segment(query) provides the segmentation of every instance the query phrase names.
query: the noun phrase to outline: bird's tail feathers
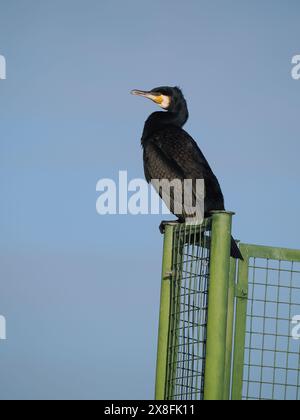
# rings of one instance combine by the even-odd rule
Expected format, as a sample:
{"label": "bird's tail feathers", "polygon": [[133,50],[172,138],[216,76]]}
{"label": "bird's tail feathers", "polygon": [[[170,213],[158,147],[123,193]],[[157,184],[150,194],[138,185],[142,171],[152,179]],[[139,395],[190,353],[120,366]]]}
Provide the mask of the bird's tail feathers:
{"label": "bird's tail feathers", "polygon": [[231,243],[231,257],[242,260],[243,261],[244,259],[241,253],[240,249],[239,249],[237,244],[233,237],[232,236]]}

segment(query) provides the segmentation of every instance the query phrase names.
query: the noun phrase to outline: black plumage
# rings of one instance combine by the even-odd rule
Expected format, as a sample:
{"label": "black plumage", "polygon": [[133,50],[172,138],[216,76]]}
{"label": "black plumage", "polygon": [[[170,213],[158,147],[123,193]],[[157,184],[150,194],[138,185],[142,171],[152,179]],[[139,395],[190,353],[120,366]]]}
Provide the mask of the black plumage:
{"label": "black plumage", "polygon": [[[188,120],[189,115],[186,101],[180,89],[168,87],[159,87],[148,92],[142,91],[132,91],[133,94],[146,97],[152,100],[161,106],[165,111],[152,113],[146,121],[142,138],[145,177],[149,183],[154,179],[166,179],[170,181],[177,179],[184,181],[186,179],[203,179],[205,186],[205,194],[204,207],[205,217],[209,217],[211,211],[225,210],[224,199],[218,180],[214,174],[208,162],[198,146],[191,136],[182,128]],[[231,252],[232,257],[242,259],[242,256],[233,238],[232,237]],[[183,214],[176,215],[181,222],[184,222],[187,215]],[[171,199],[170,210],[174,213],[174,204]],[[193,202],[197,201],[197,197],[193,194]]]}

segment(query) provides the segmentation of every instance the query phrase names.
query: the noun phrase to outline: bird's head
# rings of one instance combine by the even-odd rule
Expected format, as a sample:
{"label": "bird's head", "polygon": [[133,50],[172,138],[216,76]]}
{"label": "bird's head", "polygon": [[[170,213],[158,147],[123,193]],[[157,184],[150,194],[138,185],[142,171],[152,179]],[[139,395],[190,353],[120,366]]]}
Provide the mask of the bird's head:
{"label": "bird's head", "polygon": [[149,91],[133,90],[131,93],[136,96],[139,96],[147,98],[151,100],[157,104],[163,109],[168,111],[172,111],[176,109],[179,104],[185,101],[182,91],[177,87],[170,87],[164,86],[166,87],[161,87],[155,88]]}

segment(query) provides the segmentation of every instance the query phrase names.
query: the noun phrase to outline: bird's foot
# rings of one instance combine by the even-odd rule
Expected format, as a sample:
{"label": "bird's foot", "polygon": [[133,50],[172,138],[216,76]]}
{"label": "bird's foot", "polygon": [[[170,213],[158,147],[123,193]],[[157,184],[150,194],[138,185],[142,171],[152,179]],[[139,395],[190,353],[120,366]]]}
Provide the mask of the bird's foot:
{"label": "bird's foot", "polygon": [[178,220],[166,221],[162,221],[159,227],[160,233],[163,234],[165,233],[165,229],[166,225],[170,225],[175,226],[180,223],[182,223],[179,219]]}

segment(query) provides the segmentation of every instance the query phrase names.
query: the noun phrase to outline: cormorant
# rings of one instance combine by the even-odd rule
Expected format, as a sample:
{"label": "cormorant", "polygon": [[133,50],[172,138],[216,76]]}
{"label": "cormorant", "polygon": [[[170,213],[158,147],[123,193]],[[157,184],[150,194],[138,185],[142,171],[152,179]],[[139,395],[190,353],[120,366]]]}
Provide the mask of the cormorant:
{"label": "cormorant", "polygon": [[[182,181],[187,179],[198,180],[196,179],[204,180],[205,189],[204,210],[204,216],[209,217],[212,211],[221,211],[225,210],[224,199],[219,183],[210,166],[197,144],[189,134],[182,128],[188,120],[189,116],[187,104],[182,91],[177,87],[160,87],[148,91],[132,90],[132,94],[150,99],[161,107],[165,111],[161,112],[154,112],[146,121],[141,141],[143,149],[144,166],[145,176],[149,184],[153,180],[158,180],[165,179],[171,181],[176,178]],[[243,259],[235,241],[232,237],[231,246],[231,256],[235,258]],[[177,216],[180,222],[184,222],[188,216],[184,213]],[[174,213],[174,206],[171,197],[170,208],[171,212]],[[197,201],[197,197],[194,193],[193,202]],[[162,194],[160,190],[159,192],[162,198]]]}

